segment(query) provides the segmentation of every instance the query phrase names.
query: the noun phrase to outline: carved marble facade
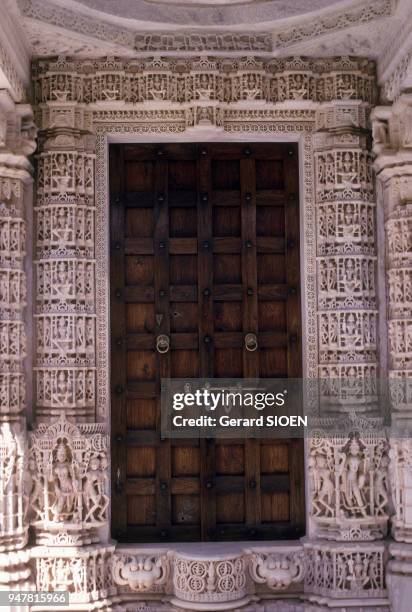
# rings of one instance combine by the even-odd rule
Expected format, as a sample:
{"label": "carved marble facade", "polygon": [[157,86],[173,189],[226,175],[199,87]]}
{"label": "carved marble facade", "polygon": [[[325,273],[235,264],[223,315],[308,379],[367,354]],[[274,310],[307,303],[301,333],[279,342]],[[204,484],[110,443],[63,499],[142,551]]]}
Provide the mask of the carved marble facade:
{"label": "carved marble facade", "polygon": [[[96,60],[59,58],[37,61],[33,67],[35,118],[40,129],[33,225],[34,258],[34,381],[32,430],[28,435],[21,414],[27,407],[23,359],[30,353],[24,309],[29,301],[24,258],[31,242],[23,202],[31,170],[26,156],[35,150],[29,143],[33,128],[27,108],[0,122],[0,486],[0,581],[18,588],[29,583],[44,591],[69,590],[73,605],[149,610],[176,608],[203,609],[209,605],[261,610],[253,601],[281,596],[304,602],[308,610],[319,610],[335,601],[355,603],[360,609],[388,609],[385,538],[390,520],[394,539],[405,545],[412,542],[412,449],[409,440],[394,434],[387,440],[380,420],[366,421],[376,408],[379,375],[384,371],[382,316],[377,297],[380,288],[377,196],[372,175],[373,161],[382,185],[378,202],[384,201],[388,308],[388,356],[392,403],[406,425],[412,400],[412,211],[411,106],[406,95],[391,109],[379,107],[373,111],[373,152],[369,130],[369,115],[376,102],[375,66],[368,60],[344,57],[324,59],[240,57],[143,57],[127,60],[110,57]],[[109,478],[110,382],[108,378],[109,352],[107,138],[180,138],[292,139],[301,142],[303,285],[306,377],[320,380],[319,428],[308,437],[306,463],[308,521],[307,540],[301,542],[248,547],[219,553],[116,546],[109,534],[110,489]],[[331,415],[340,419],[341,430],[330,431]],[[393,563],[402,556],[392,547]],[[33,545],[26,548],[29,526]],[[279,609],[274,601],[263,609]],[[364,415],[353,415],[355,405]]]}

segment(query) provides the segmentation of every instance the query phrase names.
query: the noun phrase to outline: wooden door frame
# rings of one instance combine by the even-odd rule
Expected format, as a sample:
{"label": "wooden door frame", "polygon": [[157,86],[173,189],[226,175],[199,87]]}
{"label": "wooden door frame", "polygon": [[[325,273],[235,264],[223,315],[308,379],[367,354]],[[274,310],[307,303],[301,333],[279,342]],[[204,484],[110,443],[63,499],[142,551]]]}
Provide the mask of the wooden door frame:
{"label": "wooden door frame", "polygon": [[[317,345],[316,306],[314,286],[316,271],[316,261],[315,210],[313,190],[313,156],[312,137],[314,124],[307,122],[299,124],[289,122],[289,129],[285,131],[285,125],[281,123],[270,123],[272,133],[266,133],[264,123],[260,124],[262,132],[256,131],[233,135],[214,128],[207,130],[190,130],[177,136],[173,133],[160,136],[148,136],[141,133],[141,126],[134,126],[125,138],[123,125],[114,125],[97,129],[96,156],[96,284],[97,306],[97,411],[99,420],[105,422],[109,431],[111,427],[110,402],[110,362],[110,270],[109,247],[110,235],[109,216],[109,179],[108,152],[109,144],[114,143],[211,142],[257,142],[276,143],[298,142],[299,155],[300,261],[301,283],[301,316],[302,335],[306,338],[302,345],[302,377],[317,377]],[[308,499],[308,479],[305,477],[305,500]],[[309,525],[308,506],[306,502],[306,530]],[[307,454],[305,449],[305,473]]]}

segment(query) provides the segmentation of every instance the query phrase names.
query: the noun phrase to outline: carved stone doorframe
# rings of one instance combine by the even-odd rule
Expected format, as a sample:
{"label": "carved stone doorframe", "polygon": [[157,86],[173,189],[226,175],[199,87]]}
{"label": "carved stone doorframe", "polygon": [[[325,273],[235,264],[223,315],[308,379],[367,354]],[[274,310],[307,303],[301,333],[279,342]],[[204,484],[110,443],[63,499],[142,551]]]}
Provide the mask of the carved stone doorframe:
{"label": "carved stone doorframe", "polygon": [[[340,598],[385,608],[387,604],[384,573],[385,545],[378,541],[385,535],[387,523],[387,481],[368,475],[367,485],[354,494],[337,474],[330,456],[345,458],[344,471],[356,464],[356,478],[362,478],[366,457],[374,457],[374,474],[387,472],[387,447],[377,424],[376,434],[365,438],[360,420],[354,425],[345,414],[345,380],[376,381],[378,365],[376,287],[375,208],[367,128],[368,113],[375,98],[374,68],[367,60],[336,58],[325,60],[248,58],[244,59],[207,58],[74,61],[61,59],[37,62],[34,71],[37,121],[41,130],[38,166],[36,216],[36,427],[31,435],[30,454],[33,481],[30,518],[37,544],[32,548],[38,589],[51,591],[63,586],[71,592],[73,602],[132,601],[172,597],[174,605],[193,609],[213,603],[236,607],[248,601],[261,583],[266,593],[287,589],[318,603]],[[108,149],[108,141],[203,141],[208,140],[299,141],[301,162],[302,316],[305,339],[304,371],[307,378],[337,378],[339,390],[329,390],[328,400],[348,432],[332,439],[313,437],[306,441],[306,488],[308,537],[306,543],[211,552],[200,558],[194,552],[175,550],[168,554],[160,547],[116,547],[109,534],[109,434],[110,429]],[[190,580],[201,574],[215,579],[200,581],[197,591]],[[224,567],[229,579],[223,583],[217,579]],[[309,560],[303,577],[303,555]],[[61,495],[63,481],[67,486],[66,495]],[[279,568],[287,571],[282,579]]]}

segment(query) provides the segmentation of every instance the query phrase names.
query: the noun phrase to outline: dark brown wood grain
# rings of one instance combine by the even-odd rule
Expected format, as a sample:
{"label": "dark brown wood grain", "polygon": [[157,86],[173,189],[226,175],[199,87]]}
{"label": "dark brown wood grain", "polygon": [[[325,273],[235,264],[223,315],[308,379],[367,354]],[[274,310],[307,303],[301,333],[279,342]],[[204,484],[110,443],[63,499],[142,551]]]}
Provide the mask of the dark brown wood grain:
{"label": "dark brown wood grain", "polygon": [[[222,377],[265,378],[301,376],[302,339],[300,310],[298,148],[295,144],[209,143],[205,144],[110,145],[111,277],[112,496],[112,531],[117,540],[134,542],[294,538],[304,534],[303,442],[299,440],[160,439],[160,382],[162,377]],[[160,333],[170,337],[170,352],[161,355],[156,351],[156,339]],[[245,334],[255,333],[260,347],[256,352],[245,351]]]}

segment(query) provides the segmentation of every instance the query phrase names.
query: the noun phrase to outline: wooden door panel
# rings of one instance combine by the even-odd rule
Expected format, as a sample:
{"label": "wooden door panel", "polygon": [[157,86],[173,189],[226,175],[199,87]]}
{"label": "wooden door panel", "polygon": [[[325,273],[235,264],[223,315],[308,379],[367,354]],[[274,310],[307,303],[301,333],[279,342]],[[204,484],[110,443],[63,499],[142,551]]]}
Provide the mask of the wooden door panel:
{"label": "wooden door panel", "polygon": [[[295,537],[303,532],[302,442],[295,440],[167,440],[160,438],[160,381],[162,377],[298,377],[301,373],[301,351],[299,294],[299,225],[297,153],[296,145],[231,144],[117,145],[110,146],[111,238],[113,482],[113,535],[122,541],[149,541]],[[256,333],[260,350],[252,352],[245,351],[244,338],[247,333]],[[156,337],[165,333],[170,339],[170,351],[161,355],[156,349]]]}

